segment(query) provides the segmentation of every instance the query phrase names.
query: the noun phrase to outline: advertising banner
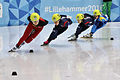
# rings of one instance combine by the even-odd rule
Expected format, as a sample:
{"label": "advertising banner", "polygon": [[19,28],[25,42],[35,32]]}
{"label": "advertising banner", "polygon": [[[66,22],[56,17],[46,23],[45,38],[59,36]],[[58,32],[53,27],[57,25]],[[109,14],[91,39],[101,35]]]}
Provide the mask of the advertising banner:
{"label": "advertising banner", "polygon": [[[0,0],[0,27],[5,26],[16,26],[29,24],[28,23],[27,17],[30,16],[31,13],[36,12],[40,14],[40,16],[49,21],[49,23],[53,23],[51,18],[53,14],[58,13],[62,15],[68,15],[72,17],[72,21],[76,23],[77,22],[76,20],[76,16],[78,13],[82,13],[82,14],[86,13],[93,14],[93,12],[96,8],[97,9],[101,11],[102,11],[102,0],[86,0],[88,1],[84,0]],[[112,1],[111,12],[111,20],[114,22],[120,22],[120,0],[114,0]]]}
{"label": "advertising banner", "polygon": [[80,1],[82,0],[48,0],[50,1],[46,0],[42,0],[41,3],[41,9],[40,7],[41,16],[42,16],[47,19],[48,19],[50,23],[52,22],[51,18],[53,14],[58,13],[64,15],[64,14],[67,15],[72,16],[72,20],[75,22],[76,22],[75,17],[78,13],[88,13],[92,14],[95,9],[103,10],[102,9],[102,5],[101,0],[95,0],[97,1],[90,0],[86,0],[88,1],[84,0]]}

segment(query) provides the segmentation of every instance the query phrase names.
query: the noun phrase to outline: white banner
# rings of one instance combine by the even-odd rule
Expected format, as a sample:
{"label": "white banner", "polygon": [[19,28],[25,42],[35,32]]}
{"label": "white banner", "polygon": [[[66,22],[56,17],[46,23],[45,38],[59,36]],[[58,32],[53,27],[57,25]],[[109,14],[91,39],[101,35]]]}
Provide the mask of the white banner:
{"label": "white banner", "polygon": [[0,2],[0,18],[2,18],[2,4]]}

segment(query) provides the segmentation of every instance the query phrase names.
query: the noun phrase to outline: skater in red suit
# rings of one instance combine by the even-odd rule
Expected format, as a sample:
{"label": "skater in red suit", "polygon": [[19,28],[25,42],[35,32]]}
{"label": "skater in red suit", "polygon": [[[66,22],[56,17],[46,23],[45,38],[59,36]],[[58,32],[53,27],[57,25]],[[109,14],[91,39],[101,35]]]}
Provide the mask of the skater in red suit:
{"label": "skater in red suit", "polygon": [[30,43],[42,30],[44,26],[48,24],[48,21],[41,18],[38,13],[32,13],[28,18],[29,23],[23,35],[20,39],[18,43],[17,43],[15,47],[14,47],[10,50],[7,52],[14,52],[18,49],[24,44],[26,43]]}
{"label": "skater in red suit", "polygon": [[52,21],[54,22],[55,26],[53,29],[53,30],[50,35],[48,39],[46,39],[48,40],[44,42],[41,46],[43,46],[47,45],[53,40],[57,38],[57,36],[61,34],[67,30],[69,24],[70,26],[72,24],[71,17],[66,15],[64,15],[54,14],[52,17]]}

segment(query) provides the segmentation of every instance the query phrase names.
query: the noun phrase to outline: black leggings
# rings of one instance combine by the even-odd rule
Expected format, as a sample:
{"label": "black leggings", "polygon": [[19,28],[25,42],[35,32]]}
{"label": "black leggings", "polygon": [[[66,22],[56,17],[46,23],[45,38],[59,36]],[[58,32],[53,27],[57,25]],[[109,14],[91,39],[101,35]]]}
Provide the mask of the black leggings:
{"label": "black leggings", "polygon": [[68,27],[63,27],[65,28],[61,28],[57,29],[59,28],[54,28],[48,39],[49,43],[52,39],[53,41],[56,37],[57,39],[57,36],[61,34],[65,31],[66,31]]}
{"label": "black leggings", "polygon": [[88,26],[81,26],[83,25],[77,27],[75,35],[76,35],[76,38],[78,38],[78,35],[82,33],[84,31],[90,27]]}

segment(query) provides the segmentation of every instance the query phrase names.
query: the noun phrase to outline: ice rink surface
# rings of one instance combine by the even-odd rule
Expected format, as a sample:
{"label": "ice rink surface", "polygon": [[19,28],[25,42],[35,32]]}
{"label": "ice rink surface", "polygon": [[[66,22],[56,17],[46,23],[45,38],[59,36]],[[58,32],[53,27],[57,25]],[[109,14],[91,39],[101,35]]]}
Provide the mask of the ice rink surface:
{"label": "ice rink surface", "polygon": [[[113,22],[109,23],[104,27],[96,32],[93,39],[85,39],[79,38],[83,35],[90,32],[91,28],[84,32],[79,36],[78,40],[74,42],[69,42],[67,41],[67,37],[74,33],[78,24],[75,23],[70,26],[69,27],[67,31],[62,34],[56,39],[49,44],[49,46],[42,47],[40,46],[49,36],[54,26],[53,24],[49,24],[45,26],[43,30],[30,44],[26,44],[20,48],[17,52],[13,53],[8,53],[8,49],[9,51],[18,41],[22,35],[26,27],[27,26],[20,26],[4,27],[0,27],[0,80],[120,80],[120,23],[111,23]],[[17,76],[13,76],[11,75],[13,71],[17,71]],[[34,50],[34,53],[29,53],[30,48]],[[110,40],[111,37],[115,38],[113,39],[115,40]]]}

